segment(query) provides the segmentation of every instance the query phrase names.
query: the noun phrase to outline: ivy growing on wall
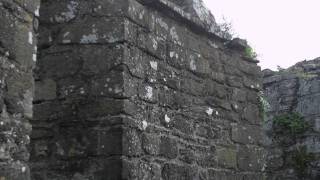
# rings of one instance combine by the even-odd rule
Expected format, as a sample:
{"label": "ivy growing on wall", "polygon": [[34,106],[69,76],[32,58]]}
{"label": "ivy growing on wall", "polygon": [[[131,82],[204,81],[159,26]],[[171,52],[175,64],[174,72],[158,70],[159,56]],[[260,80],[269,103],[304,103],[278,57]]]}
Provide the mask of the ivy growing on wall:
{"label": "ivy growing on wall", "polygon": [[[305,120],[302,115],[296,112],[292,112],[294,113],[287,113],[279,115],[273,118],[273,125],[275,133],[275,135],[278,135],[278,138],[285,137],[295,141],[299,136],[300,135],[304,134],[310,127],[310,126]],[[308,176],[308,171],[307,173],[308,167],[309,167],[311,162],[314,161],[314,156],[313,154],[308,152],[306,146],[301,146],[293,150],[289,157],[291,157],[292,161],[292,165],[295,170],[295,171],[299,178],[303,179],[301,178]]]}
{"label": "ivy growing on wall", "polygon": [[300,147],[299,147],[293,152],[293,156],[292,157],[294,169],[296,170],[297,175],[301,178],[307,176],[307,171],[308,167],[315,158],[313,153],[311,153],[307,152],[307,148],[304,146]]}
{"label": "ivy growing on wall", "polygon": [[288,113],[279,115],[275,117],[274,116],[273,123],[274,127],[277,134],[285,135],[289,135],[294,137],[303,133],[306,132],[309,127],[308,123],[305,121],[302,115],[296,112],[292,112],[294,113]]}

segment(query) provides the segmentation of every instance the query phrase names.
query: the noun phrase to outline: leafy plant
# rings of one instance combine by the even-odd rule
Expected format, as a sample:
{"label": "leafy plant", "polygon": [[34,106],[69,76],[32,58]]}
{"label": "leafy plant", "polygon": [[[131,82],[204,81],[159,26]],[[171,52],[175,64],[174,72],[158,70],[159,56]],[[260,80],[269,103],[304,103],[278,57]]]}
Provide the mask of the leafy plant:
{"label": "leafy plant", "polygon": [[254,59],[256,59],[258,55],[257,54],[253,49],[253,48],[249,46],[245,48],[244,56],[247,58]]}
{"label": "leafy plant", "polygon": [[278,116],[276,116],[273,120],[273,121],[275,128],[279,130],[278,132],[283,134],[284,133],[288,132],[291,135],[296,136],[296,135],[304,133],[309,127],[309,125],[308,124],[300,114],[296,112],[292,113],[283,114]]}
{"label": "leafy plant", "polygon": [[307,169],[310,164],[315,158],[314,154],[310,153],[307,152],[307,148],[304,146],[302,147],[298,147],[296,151],[293,154],[293,165],[296,171],[298,176],[301,177],[302,177],[306,176],[307,172]]}
{"label": "leafy plant", "polygon": [[260,114],[263,120],[265,121],[267,120],[267,116],[266,114],[267,112],[270,108],[271,107],[264,94],[263,91],[260,91],[259,94],[259,102],[260,102],[259,106]]}

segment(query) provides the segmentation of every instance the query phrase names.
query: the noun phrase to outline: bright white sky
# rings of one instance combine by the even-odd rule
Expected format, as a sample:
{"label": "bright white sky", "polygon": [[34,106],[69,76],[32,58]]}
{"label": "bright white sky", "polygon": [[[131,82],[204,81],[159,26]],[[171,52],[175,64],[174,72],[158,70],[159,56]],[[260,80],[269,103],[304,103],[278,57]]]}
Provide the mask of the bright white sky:
{"label": "bright white sky", "polygon": [[306,59],[310,60],[320,56],[320,0],[203,0],[208,7],[219,22],[223,16],[233,24],[234,30],[239,37],[247,39],[249,43],[255,50],[259,56],[258,58],[263,69],[268,68],[276,70],[278,65],[284,68],[294,65],[295,63]]}

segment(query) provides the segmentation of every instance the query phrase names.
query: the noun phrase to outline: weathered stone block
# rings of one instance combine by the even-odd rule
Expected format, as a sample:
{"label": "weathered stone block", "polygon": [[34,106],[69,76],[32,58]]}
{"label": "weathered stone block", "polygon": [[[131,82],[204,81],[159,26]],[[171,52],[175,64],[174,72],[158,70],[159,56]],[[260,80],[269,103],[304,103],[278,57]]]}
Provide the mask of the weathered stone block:
{"label": "weathered stone block", "polygon": [[160,146],[160,139],[157,135],[153,134],[143,134],[142,139],[142,146],[144,151],[148,154],[153,155],[157,155],[159,154]]}
{"label": "weathered stone block", "polygon": [[232,125],[232,140],[238,143],[245,144],[261,144],[263,140],[264,132],[262,128],[258,126],[243,125],[233,124]]}
{"label": "weathered stone block", "polygon": [[253,104],[249,104],[244,108],[243,117],[244,119],[252,124],[256,124],[258,125],[262,123],[260,115],[259,107],[257,105]]}
{"label": "weathered stone block", "polygon": [[167,137],[161,137],[160,144],[160,155],[161,155],[167,158],[172,159],[176,158],[178,155],[178,150],[177,141],[171,138]]}
{"label": "weathered stone block", "polygon": [[154,34],[144,32],[140,31],[142,32],[139,32],[137,40],[137,45],[153,55],[160,59],[165,60],[166,58],[166,51],[167,49],[165,40],[162,37],[154,35]]}
{"label": "weathered stone block", "polygon": [[160,165],[156,164],[151,164],[148,162],[140,161],[136,162],[132,162],[125,160],[124,160],[123,164],[124,170],[122,174],[122,178],[127,179],[155,180],[160,180],[161,176],[161,169]]}
{"label": "weathered stone block", "polygon": [[265,166],[266,151],[261,148],[252,146],[244,147],[246,146],[242,146],[239,148],[238,155],[238,166],[240,170],[249,171],[256,171],[256,172],[260,171],[264,169],[266,165]]}
{"label": "weathered stone block", "polygon": [[48,100],[52,100],[56,98],[57,88],[56,82],[51,79],[47,79],[40,81],[36,81],[35,86],[35,97],[34,101]]}
{"label": "weathered stone block", "polygon": [[223,167],[227,168],[236,169],[237,167],[237,151],[235,149],[227,148],[217,148],[216,152],[217,160],[218,164]]}
{"label": "weathered stone block", "polygon": [[208,171],[209,177],[208,175],[209,179],[210,180],[242,180],[242,176],[240,175],[238,175],[233,172],[223,171],[214,170],[210,170]]}
{"label": "weathered stone block", "polygon": [[88,132],[87,137],[86,137],[89,144],[87,146],[89,155],[98,156],[103,155],[105,156],[122,155],[122,149],[123,149],[122,145],[122,141],[123,129],[119,127],[114,127],[109,130],[105,130],[101,129],[101,130],[96,129],[92,129],[88,130]]}
{"label": "weathered stone block", "polygon": [[[111,18],[101,17],[99,18],[86,16],[82,21],[73,23],[72,25],[66,27],[61,30],[57,41],[62,44],[104,44],[120,42],[127,40],[127,38],[135,38],[134,32],[129,32],[127,28],[130,26],[130,22],[124,18]],[[129,29],[132,31],[134,29]]]}
{"label": "weathered stone block", "polygon": [[142,154],[143,152],[142,148],[142,144],[141,139],[142,141],[141,134],[135,129],[128,128],[123,130],[122,145],[123,147],[122,151],[123,155],[131,157],[132,156],[138,156]]}
{"label": "weathered stone block", "polygon": [[184,166],[173,164],[168,164],[170,163],[166,164],[165,164],[162,170],[162,178],[165,180],[193,180],[193,179],[197,178],[197,170],[192,168],[191,166]]}

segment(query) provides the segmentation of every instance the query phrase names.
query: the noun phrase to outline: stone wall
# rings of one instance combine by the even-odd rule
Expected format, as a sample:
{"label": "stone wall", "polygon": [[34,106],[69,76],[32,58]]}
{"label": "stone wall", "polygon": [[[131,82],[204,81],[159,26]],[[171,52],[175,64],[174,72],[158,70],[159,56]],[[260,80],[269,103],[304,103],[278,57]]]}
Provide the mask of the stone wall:
{"label": "stone wall", "polygon": [[32,118],[33,77],[32,76],[32,69],[36,60],[36,32],[38,28],[38,20],[33,18],[38,15],[39,3],[37,0],[30,0],[26,1],[22,0],[17,1],[7,0],[0,0],[0,180],[29,180],[30,171],[27,162],[29,158],[29,153],[27,147],[30,140],[31,126],[28,120]]}
{"label": "stone wall", "polygon": [[[258,94],[262,87],[260,70],[256,61],[245,56],[246,42],[239,39],[229,40],[230,35],[221,31],[213,16],[203,5],[202,0],[183,0],[179,1],[157,0],[42,0],[39,19],[33,17],[39,15],[39,3],[35,0],[0,0],[1,25],[0,30],[1,85],[0,98],[1,113],[0,180],[117,180],[121,179],[194,180],[251,180],[264,179],[265,161],[266,154],[262,128],[262,121]],[[32,74],[34,60],[37,66]],[[31,139],[30,148],[25,147]],[[34,33],[38,31],[39,23],[39,36]]]}
{"label": "stone wall", "polygon": [[199,1],[190,1],[188,6],[183,7],[169,1],[102,0],[88,1],[77,1],[62,0],[58,1],[43,1],[41,6],[39,47],[40,53],[36,75],[36,90],[34,111],[31,159],[34,180],[47,179],[129,179],[162,179],[166,180],[183,179],[189,180],[198,179],[240,179],[263,179],[264,161],[264,153],[259,109],[258,92],[260,88],[260,70],[255,61],[242,57],[246,44],[241,40],[228,41],[222,37],[211,13]]}
{"label": "stone wall", "polygon": [[[319,107],[320,99],[320,58],[314,60],[301,62],[285,70],[280,70],[280,72],[273,72],[269,70],[264,70],[264,89],[265,95],[271,106],[268,112],[268,121],[266,124],[266,129],[270,139],[270,153],[268,157],[268,170],[270,173],[270,179],[310,179],[315,180],[320,178],[320,160],[319,162],[320,156],[320,105]],[[310,127],[302,134],[295,137],[275,137],[275,130],[272,124],[272,118],[280,114],[291,113],[293,112],[297,112],[301,114]],[[298,177],[297,166],[296,162],[292,160],[292,156],[298,147],[306,147],[306,151],[305,155],[312,154],[312,157],[305,166],[305,173],[304,177]],[[303,155],[301,159],[305,159]]]}

